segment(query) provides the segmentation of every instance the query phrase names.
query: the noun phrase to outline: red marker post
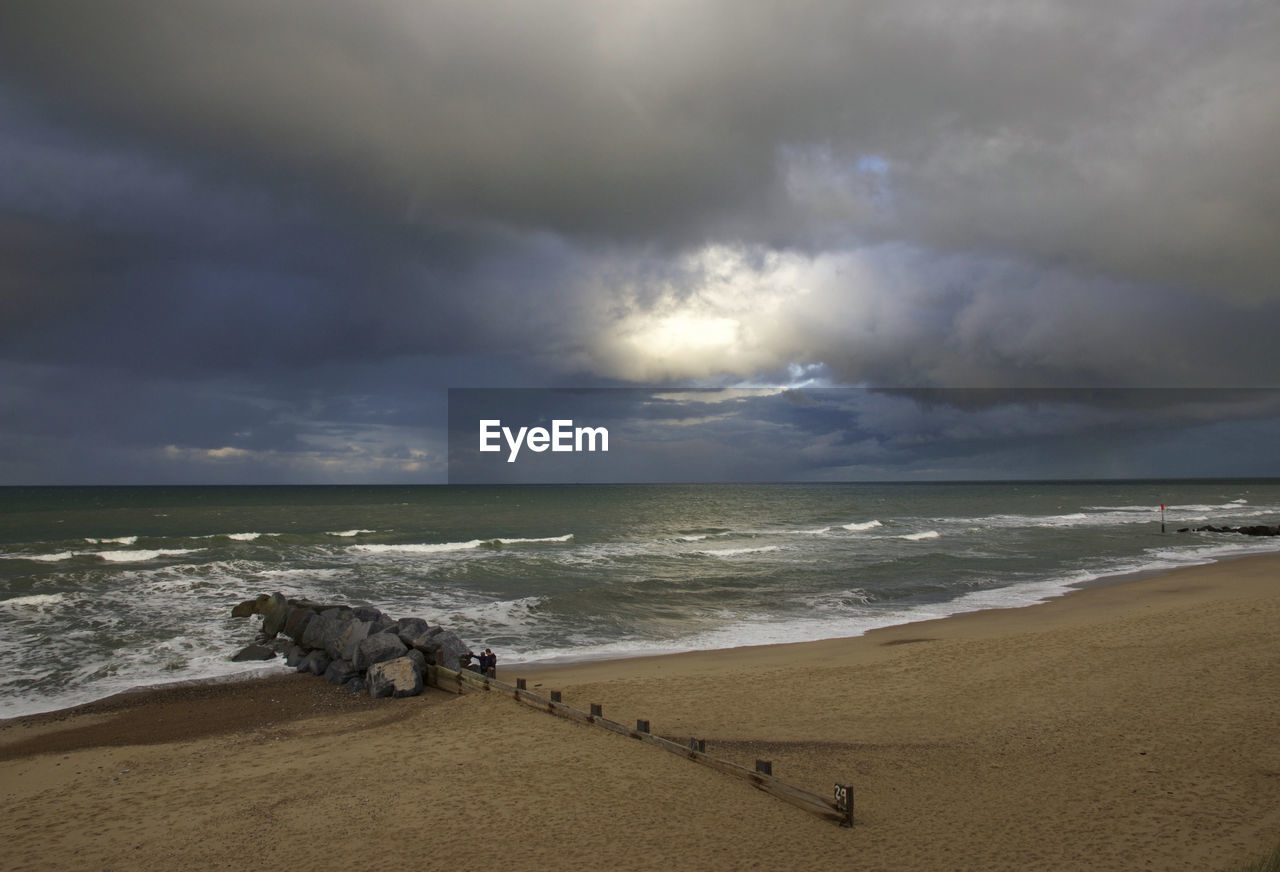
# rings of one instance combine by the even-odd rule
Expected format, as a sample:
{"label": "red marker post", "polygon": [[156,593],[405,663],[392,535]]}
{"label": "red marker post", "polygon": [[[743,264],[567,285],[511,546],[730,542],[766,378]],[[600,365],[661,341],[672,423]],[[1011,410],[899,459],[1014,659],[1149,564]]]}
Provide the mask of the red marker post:
{"label": "red marker post", "polygon": [[1161,503],[1161,530],[1162,534],[1166,532],[1165,529],[1165,505]]}

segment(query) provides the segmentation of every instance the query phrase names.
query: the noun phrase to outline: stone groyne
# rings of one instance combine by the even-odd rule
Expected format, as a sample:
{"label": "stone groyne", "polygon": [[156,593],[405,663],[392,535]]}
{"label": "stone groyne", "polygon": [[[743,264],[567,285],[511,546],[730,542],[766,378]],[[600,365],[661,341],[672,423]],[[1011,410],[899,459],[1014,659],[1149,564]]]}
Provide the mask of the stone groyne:
{"label": "stone groyne", "polygon": [[286,665],[304,673],[318,674],[334,685],[342,685],[355,692],[367,691],[373,697],[399,697],[416,695],[422,692],[428,663],[458,671],[460,657],[470,649],[455,633],[416,617],[394,619],[375,607],[317,603],[300,599],[290,599],[278,592],[243,601],[232,609],[232,617],[262,616],[259,640],[240,651],[231,659],[241,661],[270,659],[283,654]]}
{"label": "stone groyne", "polygon": [[1280,536],[1280,525],[1251,525],[1232,527],[1227,526],[1205,525],[1193,528],[1189,527],[1179,528],[1177,532],[1181,533],[1190,532],[1235,533],[1250,536]]}

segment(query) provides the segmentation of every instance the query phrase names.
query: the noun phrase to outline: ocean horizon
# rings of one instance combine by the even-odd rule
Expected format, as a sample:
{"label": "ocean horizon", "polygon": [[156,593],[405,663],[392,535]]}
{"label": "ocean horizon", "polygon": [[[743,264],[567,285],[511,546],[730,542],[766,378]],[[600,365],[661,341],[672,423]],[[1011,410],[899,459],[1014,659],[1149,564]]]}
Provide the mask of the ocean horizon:
{"label": "ocean horizon", "polygon": [[1108,579],[1280,550],[1280,538],[1175,531],[1181,526],[1280,524],[1280,481],[1272,479],[567,485],[476,485],[13,486],[0,488],[0,655],[15,666],[0,676],[0,718],[60,709],[138,687],[238,674],[254,667],[229,658],[254,638],[254,623],[229,617],[232,605],[263,592],[377,607],[396,617],[417,616],[453,630],[474,647],[492,646],[503,665],[601,659],[856,636],[871,629],[983,609],[1030,605]]}

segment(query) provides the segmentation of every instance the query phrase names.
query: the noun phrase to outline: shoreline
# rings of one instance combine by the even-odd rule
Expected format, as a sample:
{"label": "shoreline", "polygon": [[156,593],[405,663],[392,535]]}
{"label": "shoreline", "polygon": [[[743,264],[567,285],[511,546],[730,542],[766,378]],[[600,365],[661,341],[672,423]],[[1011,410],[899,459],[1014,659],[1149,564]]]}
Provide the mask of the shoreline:
{"label": "shoreline", "polygon": [[[1082,591],[1119,585],[1124,585],[1204,567],[1209,567],[1241,560],[1280,558],[1280,546],[1273,550],[1218,555],[1198,562],[1153,568],[1116,571],[1073,582],[1050,580],[996,588],[978,593],[1006,591],[1019,587],[1032,589],[1052,585],[1052,592],[1038,598],[1001,605],[977,605],[948,612],[942,616],[917,617],[896,623],[876,625],[853,635],[823,637],[783,643],[773,642],[740,645],[714,649],[676,650],[605,657],[594,661],[590,655],[566,655],[538,660],[523,661],[503,667],[503,671],[549,672],[594,662],[620,662],[678,657],[707,652],[730,652],[787,645],[805,645],[861,638],[869,634],[891,629],[987,612],[1001,612],[1035,608]],[[931,605],[946,608],[963,602],[971,593]]]}
{"label": "shoreline", "polygon": [[855,636],[679,653],[645,655],[607,660],[525,664],[499,668],[499,677],[519,675],[542,681],[555,677],[572,683],[597,673],[620,676],[632,671],[639,673],[653,669],[684,673],[688,669],[673,669],[677,664],[695,669],[701,664],[716,665],[729,663],[765,666],[778,654],[812,648],[822,656],[841,650],[846,660],[869,661],[878,648],[928,641],[988,638],[1001,635],[1018,625],[1024,631],[1067,627],[1096,616],[1092,614],[1109,606],[1128,607],[1154,594],[1179,590],[1187,578],[1201,572],[1218,573],[1240,565],[1274,569],[1280,593],[1280,552],[1237,556],[1165,570],[1152,570],[1108,576],[1079,584],[1064,593],[1028,604],[956,612],[945,616],[876,627]]}
{"label": "shoreline", "polygon": [[368,700],[309,676],[290,675],[153,690],[0,723],[0,792],[12,813],[0,821],[13,870],[80,868],[247,868],[245,843],[280,845],[290,863],[327,867],[365,863],[372,849],[387,863],[446,867],[554,869],[572,865],[710,870],[844,866],[883,869],[1224,870],[1266,854],[1280,838],[1280,751],[1270,727],[1280,715],[1280,554],[1189,567],[1138,581],[1085,588],[1031,607],[987,610],[879,629],[851,638],[530,669],[499,668],[504,681],[518,675],[580,709],[599,702],[612,720],[651,719],[654,733],[678,740],[705,738],[710,753],[743,766],[768,758],[777,777],[826,796],[833,782],[856,786],[856,827],[843,830],[709,769],[597,728],[548,716],[498,694],[433,692],[403,700]]}
{"label": "shoreline", "polygon": [[[577,674],[582,668],[603,667],[612,672],[626,672],[622,665],[634,663],[639,669],[650,663],[659,664],[669,659],[708,656],[718,659],[739,654],[752,659],[756,652],[795,646],[829,646],[912,627],[990,613],[1018,612],[1042,607],[1085,591],[1134,584],[1205,567],[1212,567],[1243,561],[1275,559],[1280,566],[1280,550],[1272,552],[1236,554],[1214,557],[1202,562],[1165,568],[1124,571],[1069,583],[1040,599],[1008,605],[983,606],[951,612],[938,617],[925,617],[892,624],[874,626],[856,635],[799,640],[794,642],[753,644],[704,650],[645,653],[596,659],[586,655],[528,661],[507,665],[500,664],[499,676],[529,676],[537,678],[559,674]],[[0,727],[39,718],[54,718],[66,714],[134,707],[145,702],[149,695],[162,695],[189,688],[232,686],[294,675],[295,671],[278,659],[264,665],[231,673],[145,684],[68,705],[0,718]],[[964,597],[937,604],[946,607],[961,601]],[[1031,582],[1032,586],[1059,582]],[[610,669],[607,664],[619,664],[618,670]]]}

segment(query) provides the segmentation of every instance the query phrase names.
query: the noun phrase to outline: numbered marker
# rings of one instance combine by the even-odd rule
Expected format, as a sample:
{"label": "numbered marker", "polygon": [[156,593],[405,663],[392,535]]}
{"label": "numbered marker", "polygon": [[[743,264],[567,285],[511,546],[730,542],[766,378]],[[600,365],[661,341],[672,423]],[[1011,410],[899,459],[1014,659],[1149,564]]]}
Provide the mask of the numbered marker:
{"label": "numbered marker", "polygon": [[851,786],[835,784],[833,794],[834,802],[837,812],[845,817],[840,826],[853,827],[853,799]]}

